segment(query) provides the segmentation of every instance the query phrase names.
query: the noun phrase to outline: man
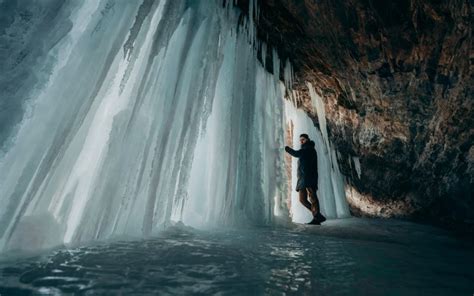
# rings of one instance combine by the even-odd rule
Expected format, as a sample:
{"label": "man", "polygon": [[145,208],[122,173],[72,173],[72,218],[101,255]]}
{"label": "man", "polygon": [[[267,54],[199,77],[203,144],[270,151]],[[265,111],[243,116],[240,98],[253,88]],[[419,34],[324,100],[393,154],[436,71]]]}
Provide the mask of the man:
{"label": "man", "polygon": [[[301,134],[300,136],[301,150],[295,150],[285,145],[285,151],[291,155],[298,158],[297,181],[296,191],[299,193],[299,200],[306,208],[312,212],[313,216],[313,220],[307,224],[319,225],[327,219],[320,213],[319,202],[316,193],[318,183],[317,160],[317,156],[314,142],[310,140],[308,134]],[[310,201],[308,201],[308,195]]]}

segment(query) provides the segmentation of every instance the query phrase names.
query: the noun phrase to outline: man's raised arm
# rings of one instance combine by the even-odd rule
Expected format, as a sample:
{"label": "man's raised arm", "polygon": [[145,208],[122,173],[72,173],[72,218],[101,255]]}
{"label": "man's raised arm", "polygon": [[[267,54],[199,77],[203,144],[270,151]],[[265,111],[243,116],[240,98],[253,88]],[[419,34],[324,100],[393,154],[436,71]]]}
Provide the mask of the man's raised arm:
{"label": "man's raised arm", "polygon": [[302,150],[294,150],[288,146],[285,146],[285,151],[291,155],[295,157],[300,157],[302,152],[300,151]]}

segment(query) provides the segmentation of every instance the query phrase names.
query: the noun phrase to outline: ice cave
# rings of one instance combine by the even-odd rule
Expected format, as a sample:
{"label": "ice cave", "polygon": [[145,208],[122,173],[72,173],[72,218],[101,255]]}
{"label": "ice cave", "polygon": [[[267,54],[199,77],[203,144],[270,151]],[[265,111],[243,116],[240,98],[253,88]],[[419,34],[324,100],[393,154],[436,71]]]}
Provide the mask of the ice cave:
{"label": "ice cave", "polygon": [[[436,295],[471,295],[474,291],[473,197],[474,169],[474,97],[472,69],[472,3],[465,1],[408,0],[392,2],[369,0],[83,0],[0,0],[0,283],[0,295]],[[313,154],[310,167],[305,153],[293,158],[285,152],[286,147]],[[303,173],[314,176],[312,185],[301,185]],[[326,218],[314,224],[317,214]],[[305,148],[308,140],[315,148]]]}

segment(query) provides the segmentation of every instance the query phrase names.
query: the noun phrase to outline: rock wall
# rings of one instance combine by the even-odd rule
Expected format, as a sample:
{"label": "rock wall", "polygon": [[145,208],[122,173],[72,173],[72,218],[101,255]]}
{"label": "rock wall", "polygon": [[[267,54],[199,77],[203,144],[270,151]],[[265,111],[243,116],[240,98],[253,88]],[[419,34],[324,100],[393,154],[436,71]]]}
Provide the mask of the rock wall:
{"label": "rock wall", "polygon": [[[357,0],[259,0],[258,37],[279,52],[280,58],[291,60],[296,78],[293,87],[304,94],[300,104],[316,122],[316,115],[311,111],[306,81],[310,81],[324,100],[330,136],[339,151],[340,162],[348,182],[347,193],[353,214],[389,217],[400,216],[413,218],[445,225],[471,229],[474,222],[474,200],[473,196],[474,162],[473,64],[474,58],[472,31],[472,8],[469,1],[411,0],[391,1]],[[241,0],[238,4],[245,12],[248,2]]]}

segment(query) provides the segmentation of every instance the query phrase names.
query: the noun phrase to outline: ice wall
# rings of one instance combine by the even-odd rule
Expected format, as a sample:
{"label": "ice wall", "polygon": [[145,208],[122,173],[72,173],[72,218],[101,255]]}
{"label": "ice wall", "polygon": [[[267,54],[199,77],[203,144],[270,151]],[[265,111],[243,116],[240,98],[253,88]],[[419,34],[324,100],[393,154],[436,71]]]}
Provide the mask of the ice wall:
{"label": "ice wall", "polygon": [[[0,2],[2,18],[0,37],[8,51],[0,63],[5,73],[0,76],[2,112],[0,122],[7,122],[0,129],[0,250],[23,248],[32,249],[66,243],[108,238],[121,235],[140,236],[148,235],[174,221],[181,221],[192,226],[249,225],[272,223],[276,216],[289,217],[286,201],[287,184],[284,161],[285,109],[283,95],[292,82],[291,64],[286,60],[282,76],[279,71],[281,63],[275,51],[271,51],[274,73],[270,75],[256,59],[258,46],[261,54],[268,54],[266,46],[255,41],[254,18],[240,18],[240,12],[232,6],[232,1],[152,0],[135,1],[119,0],[87,0],[83,1],[49,0],[32,2],[10,1]],[[327,138],[316,133],[320,161],[331,175],[321,174],[323,210],[330,218],[346,214],[338,201],[339,178],[334,151],[329,159]],[[308,124],[306,114],[286,110],[302,121],[306,133],[317,132]],[[250,0],[249,15],[258,16],[256,2]]]}
{"label": "ice wall", "polygon": [[[33,83],[17,79],[15,87],[24,92],[22,121],[4,133],[11,136],[2,143],[0,166],[0,249],[16,248],[34,236],[24,225],[47,217],[35,232],[55,231],[57,244],[106,238],[116,235],[147,235],[176,219],[192,225],[253,224],[271,224],[275,213],[288,214],[283,202],[285,189],[283,157],[284,136],[283,97],[278,77],[268,74],[257,61],[253,17],[239,24],[239,11],[223,1],[180,1],[172,0],[150,1],[101,0],[75,1],[50,0],[45,2],[17,3],[14,19],[5,30],[19,34],[25,11],[43,26],[36,30],[27,20],[25,26],[34,31],[32,35],[50,46],[39,51],[33,45],[17,51],[37,55],[37,60],[26,63],[5,62],[12,70],[33,73],[40,78]],[[255,3],[251,1],[250,14],[256,13]],[[279,64],[278,56],[274,55],[274,63]]]}

